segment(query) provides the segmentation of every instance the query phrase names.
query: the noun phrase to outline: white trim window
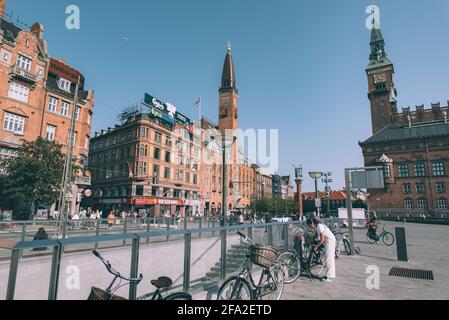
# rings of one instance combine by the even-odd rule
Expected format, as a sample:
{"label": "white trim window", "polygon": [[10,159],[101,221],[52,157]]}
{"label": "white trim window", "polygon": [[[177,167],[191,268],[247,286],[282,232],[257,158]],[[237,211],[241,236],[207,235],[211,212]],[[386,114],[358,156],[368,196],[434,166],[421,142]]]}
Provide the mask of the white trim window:
{"label": "white trim window", "polygon": [[13,99],[27,103],[28,102],[29,92],[29,88],[25,86],[19,84],[15,82],[11,82],[9,87],[9,91],[8,96]]}
{"label": "white trim window", "polygon": [[420,209],[427,209],[427,201],[423,199],[421,199],[417,201],[417,208]]}
{"label": "white trim window", "polygon": [[70,92],[71,82],[63,78],[59,78],[57,84],[58,82],[58,87],[62,90],[69,92]]}
{"label": "white trim window", "polygon": [[62,101],[60,113],[62,113],[60,114],[67,117],[69,113],[69,107],[70,107],[69,103]]}
{"label": "white trim window", "polygon": [[13,132],[16,134],[23,135],[24,133],[25,117],[20,116],[15,114],[7,113],[6,111],[4,118],[3,129],[9,131]]}
{"label": "white trim window", "polygon": [[49,141],[53,141],[55,140],[56,132],[56,127],[51,125],[47,125],[46,132],[46,139]]}
{"label": "white trim window", "polygon": [[17,58],[16,65],[20,68],[27,71],[31,71],[32,61],[32,60],[24,56],[19,54]]}
{"label": "white trim window", "polygon": [[50,97],[48,106],[48,110],[52,112],[56,112],[57,111],[58,99],[51,97]]}
{"label": "white trim window", "polygon": [[438,208],[441,209],[448,209],[448,203],[447,199],[439,199],[438,204]]}
{"label": "white trim window", "polygon": [[409,199],[405,199],[407,200],[404,200],[404,205],[405,209],[413,209],[413,200]]}

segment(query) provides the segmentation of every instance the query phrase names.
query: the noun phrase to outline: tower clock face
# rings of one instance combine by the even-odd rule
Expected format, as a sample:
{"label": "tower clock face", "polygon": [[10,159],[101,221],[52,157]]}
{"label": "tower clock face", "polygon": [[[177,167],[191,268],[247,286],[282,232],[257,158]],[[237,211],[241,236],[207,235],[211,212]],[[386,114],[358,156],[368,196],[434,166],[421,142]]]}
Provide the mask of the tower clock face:
{"label": "tower clock face", "polygon": [[222,103],[223,107],[228,108],[229,106],[229,97],[225,97],[222,99]]}
{"label": "tower clock face", "polygon": [[386,78],[387,78],[385,73],[380,73],[382,74],[378,74],[374,75],[374,80],[375,84],[381,83],[385,83],[386,82]]}

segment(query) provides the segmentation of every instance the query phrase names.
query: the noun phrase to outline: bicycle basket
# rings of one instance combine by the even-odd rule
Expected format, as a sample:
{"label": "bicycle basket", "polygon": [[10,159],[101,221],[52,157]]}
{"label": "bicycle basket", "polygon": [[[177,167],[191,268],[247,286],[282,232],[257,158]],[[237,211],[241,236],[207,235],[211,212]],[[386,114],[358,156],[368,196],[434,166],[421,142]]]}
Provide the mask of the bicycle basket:
{"label": "bicycle basket", "polygon": [[94,287],[92,287],[91,292],[88,298],[88,301],[94,301],[113,300],[128,300],[124,298],[119,296],[109,294],[105,291],[101,289]]}
{"label": "bicycle basket", "polygon": [[272,267],[278,256],[278,251],[272,247],[270,246],[255,245],[250,247],[250,255],[251,261],[252,263],[262,267],[268,269]]}

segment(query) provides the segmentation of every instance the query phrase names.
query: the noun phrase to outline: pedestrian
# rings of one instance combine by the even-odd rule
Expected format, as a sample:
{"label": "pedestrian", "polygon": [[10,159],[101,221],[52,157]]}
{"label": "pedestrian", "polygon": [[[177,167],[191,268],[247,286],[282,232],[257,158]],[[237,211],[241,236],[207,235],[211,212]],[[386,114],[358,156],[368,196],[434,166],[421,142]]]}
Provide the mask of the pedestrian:
{"label": "pedestrian", "polygon": [[335,259],[336,239],[334,235],[329,228],[318,219],[314,217],[307,220],[307,225],[312,229],[316,230],[319,237],[319,242],[314,246],[314,251],[318,251],[324,244],[325,254],[323,258],[324,263],[327,270],[326,276],[320,281],[325,282],[332,282],[336,277]]}
{"label": "pedestrian", "polygon": [[108,224],[108,230],[111,231],[114,223],[115,221],[115,215],[113,211],[111,211],[108,216],[107,218]]}
{"label": "pedestrian", "polygon": [[244,223],[244,218],[243,213],[240,213],[239,218],[239,225],[243,225]]}
{"label": "pedestrian", "polygon": [[75,230],[78,226],[78,225],[80,218],[78,214],[79,213],[75,213],[72,217],[72,230]]}
{"label": "pedestrian", "polygon": [[[35,236],[34,237],[34,241],[39,241],[48,240],[48,235],[44,228],[40,228],[37,232]],[[43,251],[47,250],[47,247],[39,247],[41,248],[35,248],[31,250],[33,251]]]}

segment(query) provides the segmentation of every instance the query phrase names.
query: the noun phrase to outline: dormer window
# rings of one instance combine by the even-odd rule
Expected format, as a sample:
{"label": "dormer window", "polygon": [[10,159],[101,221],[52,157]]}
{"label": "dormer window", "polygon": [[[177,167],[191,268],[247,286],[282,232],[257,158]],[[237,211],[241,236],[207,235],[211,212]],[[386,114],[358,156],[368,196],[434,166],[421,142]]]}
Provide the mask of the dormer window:
{"label": "dormer window", "polygon": [[16,65],[20,68],[27,71],[31,71],[32,60],[24,56],[19,54],[17,58],[17,60]]}
{"label": "dormer window", "polygon": [[71,82],[63,78],[59,78],[58,81],[58,87],[62,90],[69,92],[70,92]]}

